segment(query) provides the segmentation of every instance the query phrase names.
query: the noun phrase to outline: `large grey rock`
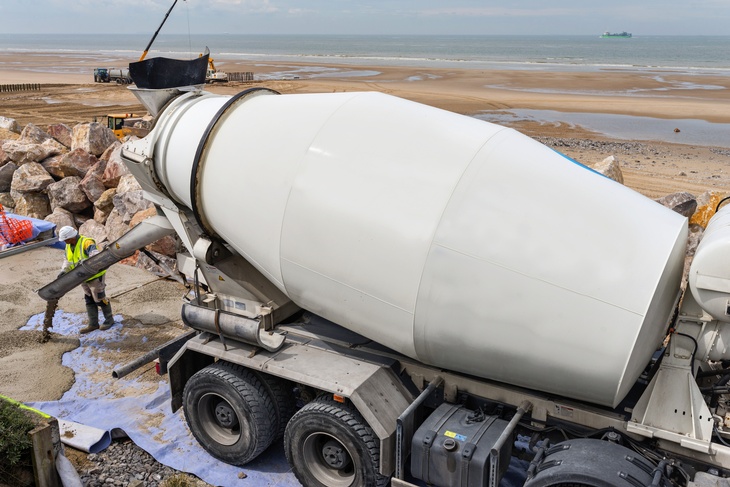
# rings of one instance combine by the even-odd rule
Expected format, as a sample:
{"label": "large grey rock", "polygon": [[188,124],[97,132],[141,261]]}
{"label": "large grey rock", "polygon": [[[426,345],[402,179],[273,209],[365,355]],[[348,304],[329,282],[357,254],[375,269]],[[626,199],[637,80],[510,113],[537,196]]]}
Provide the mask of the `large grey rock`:
{"label": "large grey rock", "polygon": [[142,188],[136,179],[132,174],[126,174],[121,177],[116,188],[118,194],[125,193],[135,191],[141,191]]}
{"label": "large grey rock", "polygon": [[59,207],[63,208],[73,213],[78,213],[91,206],[92,204],[86,196],[80,186],[81,179],[76,176],[72,176],[63,179],[48,186],[47,191],[52,209]]}
{"label": "large grey rock", "polygon": [[7,141],[3,140],[0,140],[0,166],[2,166],[6,164],[11,161],[10,156],[2,149],[2,145]]}
{"label": "large grey rock", "polygon": [[30,143],[19,140],[5,142],[2,146],[3,150],[11,160],[19,165],[31,162],[39,162],[49,157],[61,153],[57,148],[50,144],[45,144]]}
{"label": "large grey rock", "polygon": [[100,249],[104,247],[104,243],[108,242],[108,235],[105,226],[92,219],[88,219],[84,224],[79,227],[79,233],[82,235],[93,238],[96,241],[97,245]]}
{"label": "large grey rock", "polygon": [[64,226],[71,226],[75,227],[74,218],[72,213],[60,207],[56,207],[51,214],[45,217],[44,220],[51,222],[55,224],[57,229],[59,229]]}
{"label": "large grey rock", "polygon": [[74,221],[76,227],[78,228],[80,227],[90,219],[89,217],[81,213],[73,213]]}
{"label": "large grey rock", "polygon": [[94,220],[102,224],[106,224],[109,215],[114,208],[113,198],[116,194],[116,188],[110,188],[103,192],[101,196],[94,202]]}
{"label": "large grey rock", "polygon": [[63,145],[67,148],[71,148],[72,142],[72,138],[73,130],[68,126],[62,123],[58,123],[47,126],[47,133],[57,141]]}
{"label": "large grey rock", "polygon": [[32,123],[28,123],[22,131],[21,134],[21,140],[22,140],[28,143],[32,143],[41,144],[46,141],[52,138],[50,135]]}
{"label": "large grey rock", "polygon": [[111,243],[126,233],[129,229],[129,225],[125,222],[123,217],[115,207],[108,216],[105,226],[107,233],[107,238]]}
{"label": "large grey rock", "polygon": [[110,159],[113,153],[120,151],[122,146],[121,141],[117,140],[105,150],[103,154],[99,158],[101,161],[108,162]]}
{"label": "large grey rock", "polygon": [[94,203],[95,208],[96,208],[109,214],[114,208],[114,198],[117,193],[116,188],[110,188],[103,192],[102,194]]}
{"label": "large grey rock", "polygon": [[87,173],[98,161],[96,157],[81,149],[76,149],[72,151],[59,156],[55,156],[45,160],[42,163],[49,173],[58,178],[63,178],[72,176],[76,176],[83,178]]}
{"label": "large grey rock", "polygon": [[615,181],[619,183],[623,184],[624,181],[622,172],[620,166],[620,161],[613,155],[606,158],[599,163],[593,166],[594,170]]}
{"label": "large grey rock", "polygon": [[40,163],[48,173],[52,175],[57,181],[65,177],[64,171],[62,163],[63,155],[55,155],[42,160]]}
{"label": "large grey rock", "polygon": [[73,128],[71,150],[79,148],[84,150],[95,156],[100,156],[111,145],[118,140],[111,129],[97,122],[92,122],[77,125]]}
{"label": "large grey rock", "polygon": [[34,162],[30,162],[22,165],[14,172],[11,183],[11,190],[19,192],[41,192],[54,182],[54,180],[49,173],[45,170],[41,164]]}
{"label": "large grey rock", "polygon": [[0,193],[0,205],[1,205],[6,208],[14,208],[15,204],[15,202],[10,193],[11,192],[4,192]]}
{"label": "large grey rock", "polygon": [[692,216],[697,208],[697,199],[691,194],[687,192],[681,192],[668,195],[658,199],[656,201],[666,207],[688,218]]}
{"label": "large grey rock", "polygon": [[33,192],[29,193],[20,192],[11,190],[11,195],[15,203],[14,212],[19,215],[27,216],[38,219],[43,219],[52,212],[51,211],[48,196],[42,193]]}
{"label": "large grey rock", "polygon": [[91,202],[96,202],[107,189],[103,183],[103,174],[105,169],[106,163],[105,161],[99,161],[91,167],[81,181],[81,186],[87,197]]}
{"label": "large grey rock", "polygon": [[11,188],[11,184],[14,172],[17,170],[18,166],[11,162],[0,167],[0,192],[9,192]]}
{"label": "large grey rock", "polygon": [[122,177],[130,173],[126,165],[121,158],[121,144],[119,144],[110,152],[108,154],[108,158],[103,178],[104,185],[108,188],[116,187]]}
{"label": "large grey rock", "polygon": [[3,129],[19,134],[21,133],[21,128],[15,119],[10,118],[2,116],[0,116],[0,129]]}
{"label": "large grey rock", "polygon": [[115,208],[123,218],[124,223],[129,224],[133,217],[138,212],[154,206],[152,203],[144,198],[141,191],[130,191],[132,192],[121,193],[117,192],[113,199]]}

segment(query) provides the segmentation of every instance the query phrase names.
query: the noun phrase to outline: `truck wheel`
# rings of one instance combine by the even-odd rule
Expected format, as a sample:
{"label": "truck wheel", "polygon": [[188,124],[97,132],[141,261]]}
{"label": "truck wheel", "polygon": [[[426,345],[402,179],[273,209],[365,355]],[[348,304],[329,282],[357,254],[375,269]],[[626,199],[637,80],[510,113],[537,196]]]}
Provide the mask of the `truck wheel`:
{"label": "truck wheel", "polygon": [[186,420],[197,441],[213,456],[229,464],[242,465],[252,461],[271,444],[276,434],[274,427],[276,420],[275,411],[268,390],[255,374],[245,368],[225,362],[218,362],[199,371],[190,378],[185,386],[183,396],[183,406]]}
{"label": "truck wheel", "polygon": [[350,486],[381,487],[387,485],[389,478],[379,474],[379,442],[376,436],[356,410],[326,397],[320,397],[305,406],[292,417],[286,428],[284,440],[286,456],[298,480],[305,486],[341,487]]}
{"label": "truck wheel", "polygon": [[[542,462],[538,467],[535,476],[524,484],[524,487],[556,487],[560,486],[581,487],[633,487],[639,485],[652,485],[654,465],[636,452],[618,444],[596,439],[576,439],[558,443],[547,450]],[[670,484],[664,478],[658,486],[666,487]]]}
{"label": "truck wheel", "polygon": [[276,416],[276,423],[274,429],[276,433],[275,441],[281,439],[284,435],[287,424],[293,415],[295,410],[295,401],[293,391],[293,383],[280,378],[266,374],[260,374],[260,378],[267,388],[275,408]]}

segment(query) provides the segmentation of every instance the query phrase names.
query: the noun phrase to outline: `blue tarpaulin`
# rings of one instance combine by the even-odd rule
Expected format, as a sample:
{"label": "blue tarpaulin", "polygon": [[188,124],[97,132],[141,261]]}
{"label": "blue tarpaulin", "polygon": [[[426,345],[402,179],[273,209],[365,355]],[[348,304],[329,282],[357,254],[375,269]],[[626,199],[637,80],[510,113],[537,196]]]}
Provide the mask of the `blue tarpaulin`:
{"label": "blue tarpaulin", "polygon": [[[73,369],[75,374],[75,384],[57,401],[27,403],[32,407],[61,419],[109,431],[120,429],[134,442],[161,463],[174,469],[192,474],[212,485],[238,485],[241,481],[238,473],[246,473],[246,485],[283,487],[300,485],[287,463],[281,441],[277,442],[255,460],[243,467],[231,466],[212,457],[198,444],[187,427],[182,410],[171,413],[169,384],[163,380],[153,382],[129,375],[119,379],[112,379],[112,371],[116,365],[106,361],[102,352],[123,347],[129,330],[118,323],[109,330],[80,335],[80,347],[63,355],[62,364]],[[77,336],[85,315],[69,313],[59,310],[54,316],[53,332],[66,336]],[[525,478],[526,462],[513,459],[506,475],[500,483],[500,487],[515,487],[523,484]],[[43,315],[39,314],[32,317],[22,330],[42,330]],[[114,317],[119,322],[122,317]]]}

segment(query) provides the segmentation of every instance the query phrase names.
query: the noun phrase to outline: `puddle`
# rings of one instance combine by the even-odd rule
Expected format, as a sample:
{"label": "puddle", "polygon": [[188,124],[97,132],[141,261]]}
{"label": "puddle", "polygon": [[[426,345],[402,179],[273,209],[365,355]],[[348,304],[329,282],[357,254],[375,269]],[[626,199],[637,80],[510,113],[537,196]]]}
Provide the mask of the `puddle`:
{"label": "puddle", "polygon": [[660,141],[691,145],[710,146],[730,148],[730,124],[715,123],[694,119],[663,119],[647,117],[611,114],[562,112],[549,110],[513,109],[513,110],[480,112],[475,118],[507,126],[519,122],[527,121],[543,124],[578,126],[590,131],[597,132],[607,137],[626,140],[644,140]]}

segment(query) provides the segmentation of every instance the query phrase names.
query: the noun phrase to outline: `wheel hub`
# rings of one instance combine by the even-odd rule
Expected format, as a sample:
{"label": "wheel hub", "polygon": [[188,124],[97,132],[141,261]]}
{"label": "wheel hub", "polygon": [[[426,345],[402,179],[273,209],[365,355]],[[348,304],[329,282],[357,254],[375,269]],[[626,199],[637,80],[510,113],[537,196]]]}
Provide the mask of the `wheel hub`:
{"label": "wheel hub", "polygon": [[322,446],[322,455],[326,463],[332,468],[340,470],[348,466],[351,462],[349,455],[339,442],[333,440],[329,440]]}
{"label": "wheel hub", "polygon": [[223,400],[216,405],[215,410],[215,416],[216,420],[220,426],[227,428],[232,428],[236,426],[238,422],[238,419],[235,413],[228,403]]}

